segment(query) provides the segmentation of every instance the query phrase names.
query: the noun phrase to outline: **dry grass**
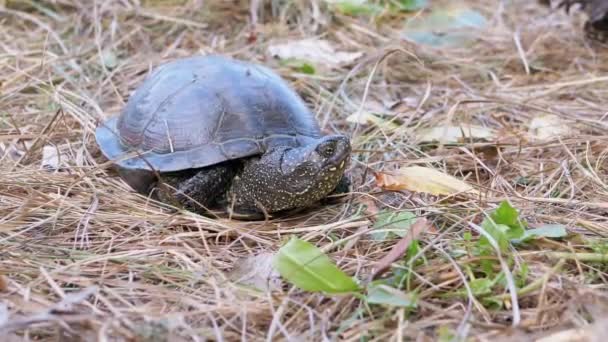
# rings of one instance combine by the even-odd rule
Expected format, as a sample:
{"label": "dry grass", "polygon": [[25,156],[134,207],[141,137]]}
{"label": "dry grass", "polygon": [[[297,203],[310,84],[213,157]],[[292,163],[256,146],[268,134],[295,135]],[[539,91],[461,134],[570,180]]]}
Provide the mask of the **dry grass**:
{"label": "dry grass", "polygon": [[[536,334],[587,325],[600,318],[606,298],[606,269],[601,252],[608,235],[608,140],[605,110],[608,106],[607,50],[583,41],[579,16],[555,12],[530,1],[515,1],[496,8],[498,2],[477,0],[473,3],[492,23],[471,49],[434,50],[403,41],[399,37],[405,14],[394,14],[371,20],[332,13],[319,1],[262,1],[253,41],[249,2],[214,0],[136,1],[0,0],[0,192],[0,329],[4,321],[5,340],[22,336],[35,340],[209,340],[366,340],[411,339],[436,340],[443,328],[463,337],[527,339]],[[95,145],[93,132],[98,121],[118,113],[133,90],[152,66],[178,57],[212,52],[265,63],[286,77],[315,110],[326,131],[351,133],[356,151],[350,172],[356,185],[349,199],[271,222],[243,222],[211,219],[165,207],[135,194],[115,176]],[[421,296],[416,311],[368,305],[353,296],[328,296],[300,291],[286,284],[271,292],[249,290],[230,279],[229,272],[253,255],[275,252],[292,233],[323,247],[344,238],[327,252],[347,273],[364,280],[396,241],[374,241],[367,235],[374,212],[361,213],[361,206],[373,199],[378,207],[412,211],[431,220],[439,232],[422,235],[425,262],[415,267],[412,286]],[[491,309],[475,298],[444,296],[464,289],[476,264],[475,257],[458,256],[465,233],[502,199],[509,199],[530,224],[557,223],[566,225],[571,237],[565,240],[544,240],[510,250],[512,272],[517,275],[524,263],[530,269],[524,283],[538,282],[531,291],[519,295],[515,306],[505,288],[502,308]],[[485,191],[492,200],[463,202],[404,192],[380,192],[370,170],[380,171],[413,164],[429,166],[463,178]],[[266,56],[267,46],[273,42],[322,35],[341,50],[364,52],[363,60],[311,76],[299,74]],[[448,123],[475,123],[500,131],[498,139],[488,144],[420,145],[412,137],[416,129]],[[366,101],[387,102],[408,99],[393,112],[398,129],[350,124],[344,118],[358,110],[368,84]],[[578,130],[578,135],[537,142],[526,139],[529,121],[541,113],[554,113]],[[60,169],[46,170],[40,168],[44,145],[61,151]],[[569,252],[589,252],[596,260],[575,259]],[[116,67],[107,67],[110,53],[117,57]]]}

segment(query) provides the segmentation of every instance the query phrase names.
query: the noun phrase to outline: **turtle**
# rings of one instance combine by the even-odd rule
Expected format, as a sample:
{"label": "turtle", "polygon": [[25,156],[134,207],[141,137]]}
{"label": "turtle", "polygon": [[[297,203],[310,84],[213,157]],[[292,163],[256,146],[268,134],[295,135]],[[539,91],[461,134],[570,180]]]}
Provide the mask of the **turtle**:
{"label": "turtle", "polygon": [[96,128],[96,141],[103,155],[110,160],[121,178],[135,191],[203,215],[215,209],[227,210],[235,217],[252,219],[271,216],[277,213],[309,207],[333,193],[346,193],[350,182],[344,171],[350,163],[351,146],[349,137],[342,134],[323,135],[313,114],[304,101],[289,84],[271,69],[260,64],[221,55],[195,55],[166,62],[155,67],[131,95],[119,115],[110,118]]}
{"label": "turtle", "polygon": [[558,3],[558,8],[565,8],[567,14],[569,13],[572,6],[578,4],[579,4],[582,10],[587,14],[588,18],[583,27],[584,33],[587,38],[594,42],[604,44],[608,43],[608,0],[563,0]]}

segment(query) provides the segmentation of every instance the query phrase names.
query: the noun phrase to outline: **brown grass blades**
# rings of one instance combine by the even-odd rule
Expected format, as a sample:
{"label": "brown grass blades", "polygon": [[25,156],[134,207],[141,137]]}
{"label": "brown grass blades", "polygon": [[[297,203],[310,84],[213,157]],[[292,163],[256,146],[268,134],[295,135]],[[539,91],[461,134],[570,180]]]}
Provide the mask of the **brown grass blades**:
{"label": "brown grass blades", "polygon": [[[455,336],[481,339],[533,338],[592,331],[584,326],[605,320],[608,217],[608,121],[608,51],[583,40],[580,13],[565,14],[529,1],[504,2],[473,0],[464,2],[486,16],[490,23],[471,45],[442,50],[403,41],[400,32],[406,20],[416,14],[389,10],[357,16],[338,12],[322,0],[273,1],[140,1],[0,0],[0,339],[109,341],[296,340],[433,340]],[[263,63],[279,71],[308,102],[326,131],[353,134],[352,196],[266,223],[216,220],[177,210],[133,193],[113,172],[95,144],[93,134],[98,122],[119,112],[130,94],[154,65],[177,57],[212,52]],[[255,286],[266,279],[238,270],[240,266],[275,253],[293,234],[320,247],[342,271],[359,279],[369,279],[377,262],[390,253],[398,238],[374,239],[371,234],[377,214],[400,210],[422,217],[438,230],[419,236],[418,260],[394,261],[384,277],[407,274],[399,290],[418,299],[414,310],[366,303],[363,297],[349,295],[333,296],[301,291],[273,277],[273,286]],[[501,200],[508,199],[531,227],[560,223],[570,234],[567,239],[538,238],[527,244],[513,245],[499,257],[473,253],[479,235],[475,229]],[[378,188],[374,173],[392,173],[411,166],[432,168],[473,186],[482,195],[464,199],[411,191],[388,191]],[[270,47],[308,39],[325,41],[336,51],[361,55],[357,60],[318,67],[282,61],[270,56]],[[483,278],[483,261],[509,279]],[[441,127],[450,134],[438,142],[428,138]],[[446,1],[433,1],[432,6],[445,6]]]}

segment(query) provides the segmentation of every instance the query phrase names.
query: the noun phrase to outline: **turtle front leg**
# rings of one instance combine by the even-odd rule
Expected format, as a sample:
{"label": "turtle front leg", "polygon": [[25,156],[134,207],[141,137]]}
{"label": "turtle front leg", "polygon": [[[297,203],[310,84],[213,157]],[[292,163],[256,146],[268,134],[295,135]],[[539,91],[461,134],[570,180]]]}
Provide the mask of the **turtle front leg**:
{"label": "turtle front leg", "polygon": [[182,207],[187,210],[201,214],[208,213],[209,208],[213,206],[225,193],[230,186],[234,177],[238,171],[238,167],[230,163],[225,163],[196,170],[176,172],[163,175],[161,181],[155,190],[160,201]]}
{"label": "turtle front leg", "polygon": [[345,174],[340,180],[336,186],[333,191],[320,201],[321,205],[328,204],[334,204],[339,202],[344,196],[350,192],[352,183],[348,177]]}
{"label": "turtle front leg", "polygon": [[345,175],[340,179],[340,181],[339,182],[333,191],[329,195],[329,196],[334,195],[339,195],[346,194],[350,192],[350,188],[352,184],[349,178]]}

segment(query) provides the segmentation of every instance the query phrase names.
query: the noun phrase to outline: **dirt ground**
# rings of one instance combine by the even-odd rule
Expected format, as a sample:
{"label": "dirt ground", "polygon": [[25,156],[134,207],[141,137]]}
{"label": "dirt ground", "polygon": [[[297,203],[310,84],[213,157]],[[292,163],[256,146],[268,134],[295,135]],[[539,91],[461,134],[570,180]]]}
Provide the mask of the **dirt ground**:
{"label": "dirt ground", "polygon": [[[595,341],[606,335],[606,257],[608,229],[608,118],[608,61],[608,49],[585,38],[581,29],[586,15],[576,8],[570,13],[531,1],[464,1],[459,4],[485,17],[485,25],[467,30],[466,41],[448,47],[422,43],[405,34],[407,23],[453,5],[453,1],[428,1],[426,10],[401,10],[390,7],[390,1],[372,1],[380,10],[356,11],[321,0],[213,1],[195,0],[0,0],[0,340],[5,341],[236,341],[393,341],[508,340]],[[100,122],[120,113],[131,93],[155,66],[180,57],[214,53],[263,64],[282,75],[307,103],[325,132],[349,135],[354,149],[348,172],[353,184],[349,195],[295,214],[264,221],[243,221],[206,217],[156,202],[132,191],[116,174],[95,143],[94,132]],[[269,261],[294,235],[321,249],[342,272],[357,279],[363,291],[334,294],[304,290],[274,272]],[[509,202],[529,228],[565,229],[563,234],[539,236],[525,243],[510,242],[500,253],[483,242],[482,222],[504,201]],[[396,252],[403,235],[373,234],[387,214],[424,218],[428,228],[417,232],[407,256],[390,259],[382,276],[373,272],[391,251]],[[472,186],[479,196],[467,197],[439,194],[418,189],[435,181],[431,173],[412,186],[403,180],[403,169],[414,166],[429,168]],[[392,283],[382,299],[366,290],[371,278]],[[386,173],[397,177],[396,191],[386,184]],[[399,233],[403,226],[394,221],[388,225]]]}

